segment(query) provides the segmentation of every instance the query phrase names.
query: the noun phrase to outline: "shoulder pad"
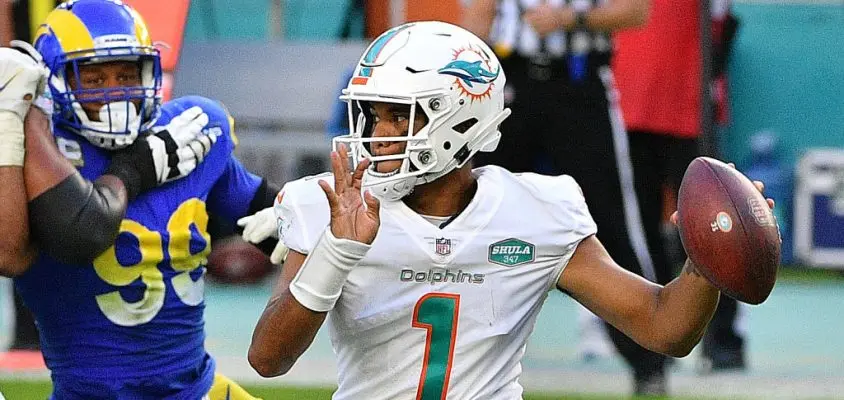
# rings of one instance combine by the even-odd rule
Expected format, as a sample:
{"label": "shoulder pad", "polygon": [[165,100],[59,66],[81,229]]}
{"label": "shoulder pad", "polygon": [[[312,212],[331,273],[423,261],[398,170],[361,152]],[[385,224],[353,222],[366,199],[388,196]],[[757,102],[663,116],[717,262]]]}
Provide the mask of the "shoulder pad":
{"label": "shoulder pad", "polygon": [[559,224],[569,230],[586,235],[595,233],[597,228],[589,211],[582,190],[577,182],[569,175],[549,176],[530,173],[518,174],[518,179],[523,185],[540,203],[544,204],[546,208]]}
{"label": "shoulder pad", "polygon": [[287,247],[303,254],[309,253],[330,221],[330,210],[325,194],[318,184],[319,180],[324,180],[333,186],[333,175],[328,173],[306,177],[286,183],[277,196],[274,205],[279,227],[279,237]]}

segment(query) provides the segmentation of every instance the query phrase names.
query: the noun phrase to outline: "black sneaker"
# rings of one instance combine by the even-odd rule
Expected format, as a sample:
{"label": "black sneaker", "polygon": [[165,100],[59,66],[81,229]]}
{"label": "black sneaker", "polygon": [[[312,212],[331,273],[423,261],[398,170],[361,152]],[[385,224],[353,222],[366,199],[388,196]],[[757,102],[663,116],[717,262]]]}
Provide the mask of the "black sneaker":
{"label": "black sneaker", "polygon": [[742,352],[722,352],[714,354],[711,358],[711,371],[715,372],[718,371],[738,371],[743,370],[747,367]]}
{"label": "black sneaker", "polygon": [[747,368],[743,353],[727,352],[719,352],[718,354],[712,355],[705,355],[701,356],[697,364],[697,369],[698,373],[703,375],[712,373],[725,372],[739,372],[743,371]]}

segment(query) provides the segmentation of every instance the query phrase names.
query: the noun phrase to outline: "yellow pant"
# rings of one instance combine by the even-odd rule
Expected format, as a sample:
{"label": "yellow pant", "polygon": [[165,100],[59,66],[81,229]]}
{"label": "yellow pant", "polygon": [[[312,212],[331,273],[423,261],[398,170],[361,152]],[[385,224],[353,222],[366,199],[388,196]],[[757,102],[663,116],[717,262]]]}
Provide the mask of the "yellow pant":
{"label": "yellow pant", "polygon": [[262,400],[252,396],[236,383],[221,374],[217,373],[214,377],[214,381],[210,390],[203,400]]}

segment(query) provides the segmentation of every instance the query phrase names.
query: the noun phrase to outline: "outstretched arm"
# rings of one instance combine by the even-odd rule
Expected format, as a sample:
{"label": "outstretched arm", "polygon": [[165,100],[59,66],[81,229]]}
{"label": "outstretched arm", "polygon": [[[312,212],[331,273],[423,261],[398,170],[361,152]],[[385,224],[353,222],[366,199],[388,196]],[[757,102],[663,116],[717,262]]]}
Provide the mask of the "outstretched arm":
{"label": "outstretched arm", "polygon": [[[687,356],[699,341],[717,306],[720,292],[710,281],[699,273],[693,263],[687,259],[682,274],[663,287],[618,267],[594,235],[590,236],[580,243],[557,283],[558,288],[570,294],[581,303],[644,347],[654,351],[676,357]],[[763,182],[753,181],[758,191],[763,192]],[[767,199],[768,206],[774,208],[774,200]],[[671,217],[672,222],[677,223],[677,211]]]}
{"label": "outstretched arm", "polygon": [[557,283],[558,288],[568,293],[578,301],[641,345],[651,350],[676,357],[686,356],[699,341],[718,304],[719,292],[708,280],[697,273],[688,260],[682,274],[664,287],[650,282],[622,268],[615,263],[595,236],[590,236],[580,243]]}

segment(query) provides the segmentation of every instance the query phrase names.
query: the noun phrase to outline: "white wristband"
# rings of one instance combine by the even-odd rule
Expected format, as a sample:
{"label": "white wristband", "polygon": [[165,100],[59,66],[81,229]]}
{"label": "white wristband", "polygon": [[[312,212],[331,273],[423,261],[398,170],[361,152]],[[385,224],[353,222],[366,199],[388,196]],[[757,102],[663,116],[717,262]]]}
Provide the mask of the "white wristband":
{"label": "white wristband", "polygon": [[23,122],[17,114],[13,112],[0,111],[0,167],[5,166],[23,166],[24,162],[25,149],[24,126]]}
{"label": "white wristband", "polygon": [[289,289],[294,298],[306,308],[319,312],[326,312],[332,309],[340,295],[344,284],[350,271],[364,258],[371,246],[357,241],[336,238],[332,233],[330,227],[327,227],[315,246],[305,260],[290,284]]}

